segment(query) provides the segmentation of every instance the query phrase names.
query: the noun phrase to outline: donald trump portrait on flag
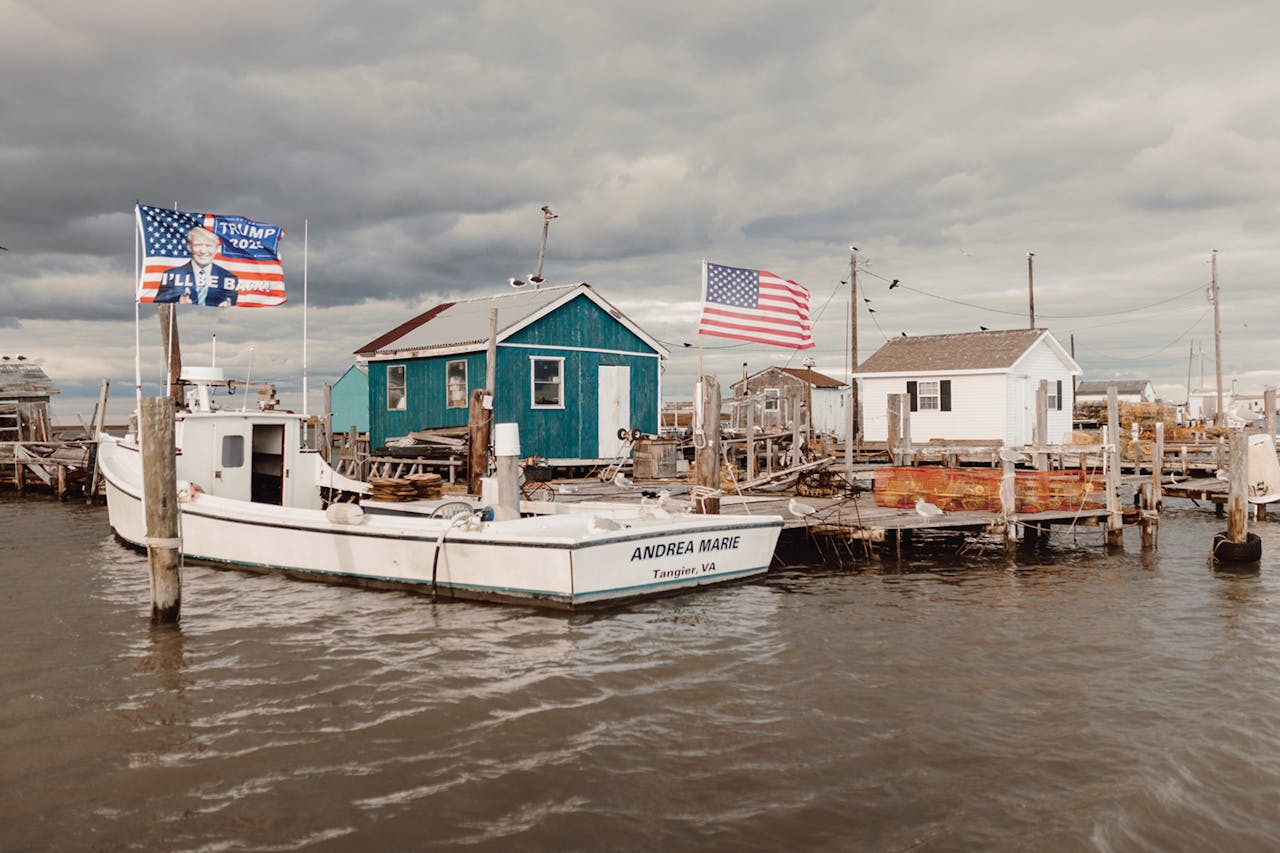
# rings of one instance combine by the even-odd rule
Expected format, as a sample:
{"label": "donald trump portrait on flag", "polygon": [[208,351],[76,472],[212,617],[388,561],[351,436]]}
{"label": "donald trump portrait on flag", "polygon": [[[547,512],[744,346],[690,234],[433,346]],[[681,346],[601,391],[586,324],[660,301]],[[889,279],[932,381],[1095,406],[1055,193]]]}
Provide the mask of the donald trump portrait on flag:
{"label": "donald trump portrait on flag", "polygon": [[213,262],[221,247],[220,238],[205,227],[195,226],[188,231],[187,242],[191,257],[187,263],[166,270],[162,273],[159,288],[154,298],[157,303],[181,303],[223,307],[235,305],[238,293],[238,279],[234,274]]}

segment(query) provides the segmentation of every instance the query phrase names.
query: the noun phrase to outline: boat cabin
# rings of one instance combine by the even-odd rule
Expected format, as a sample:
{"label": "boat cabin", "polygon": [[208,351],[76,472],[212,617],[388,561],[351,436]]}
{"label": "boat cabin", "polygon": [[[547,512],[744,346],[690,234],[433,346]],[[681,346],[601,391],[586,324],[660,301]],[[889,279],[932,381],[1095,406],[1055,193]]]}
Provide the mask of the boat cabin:
{"label": "boat cabin", "polygon": [[211,388],[225,384],[220,368],[185,368],[181,379],[188,384],[189,411],[177,412],[175,427],[178,479],[198,486],[202,491],[219,497],[268,504],[313,508],[322,508],[317,486],[318,451],[303,447],[303,416],[288,412],[273,411],[214,409],[211,400]]}

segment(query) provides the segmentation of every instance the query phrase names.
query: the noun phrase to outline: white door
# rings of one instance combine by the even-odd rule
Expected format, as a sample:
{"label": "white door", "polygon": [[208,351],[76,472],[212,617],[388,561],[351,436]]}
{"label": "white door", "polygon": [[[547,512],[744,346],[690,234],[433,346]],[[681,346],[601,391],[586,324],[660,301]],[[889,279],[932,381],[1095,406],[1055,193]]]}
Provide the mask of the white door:
{"label": "white door", "polygon": [[1035,413],[1034,403],[1035,395],[1030,388],[1030,376],[1017,376],[1012,378],[1014,390],[1014,413],[1016,429],[1012,439],[1014,446],[1026,446],[1032,443]]}
{"label": "white door", "polygon": [[599,402],[598,425],[598,458],[614,458],[624,442],[617,437],[619,429],[630,430],[630,368],[626,366],[611,366],[601,365],[598,369],[598,392]]}
{"label": "white door", "polygon": [[209,494],[237,500],[249,500],[251,495],[252,449],[251,438],[244,422],[238,420],[230,423],[215,424],[213,454],[213,477],[208,486],[200,484]]}

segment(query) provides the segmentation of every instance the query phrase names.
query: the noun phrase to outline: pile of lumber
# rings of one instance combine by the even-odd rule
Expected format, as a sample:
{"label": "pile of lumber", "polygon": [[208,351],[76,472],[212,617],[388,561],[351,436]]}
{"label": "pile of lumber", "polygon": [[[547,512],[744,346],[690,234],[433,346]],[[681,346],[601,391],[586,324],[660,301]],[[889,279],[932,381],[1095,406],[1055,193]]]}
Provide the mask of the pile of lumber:
{"label": "pile of lumber", "polygon": [[370,491],[369,495],[371,500],[390,502],[406,502],[418,499],[418,491],[414,484],[407,478],[375,478],[370,480]]}
{"label": "pile of lumber", "polygon": [[431,499],[439,499],[442,495],[443,477],[438,474],[425,472],[423,473],[415,473],[406,475],[403,479],[411,484],[415,491],[416,499],[426,500]]}

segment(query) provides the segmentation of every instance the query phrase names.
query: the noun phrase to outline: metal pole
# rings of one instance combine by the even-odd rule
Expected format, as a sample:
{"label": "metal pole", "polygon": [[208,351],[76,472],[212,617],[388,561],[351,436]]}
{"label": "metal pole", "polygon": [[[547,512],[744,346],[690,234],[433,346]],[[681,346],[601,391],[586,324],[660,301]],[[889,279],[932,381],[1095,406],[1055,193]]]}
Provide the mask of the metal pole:
{"label": "metal pole", "polygon": [[1028,279],[1029,299],[1030,329],[1036,329],[1034,301],[1033,274],[1033,264],[1034,252],[1028,252],[1027,257]]}
{"label": "metal pole", "polygon": [[1216,261],[1217,249],[1211,252],[1211,296],[1213,304],[1214,317],[1215,355],[1216,379],[1216,407],[1214,425],[1220,427],[1225,425],[1222,367],[1221,337],[1219,303],[1219,291],[1216,270]]}

